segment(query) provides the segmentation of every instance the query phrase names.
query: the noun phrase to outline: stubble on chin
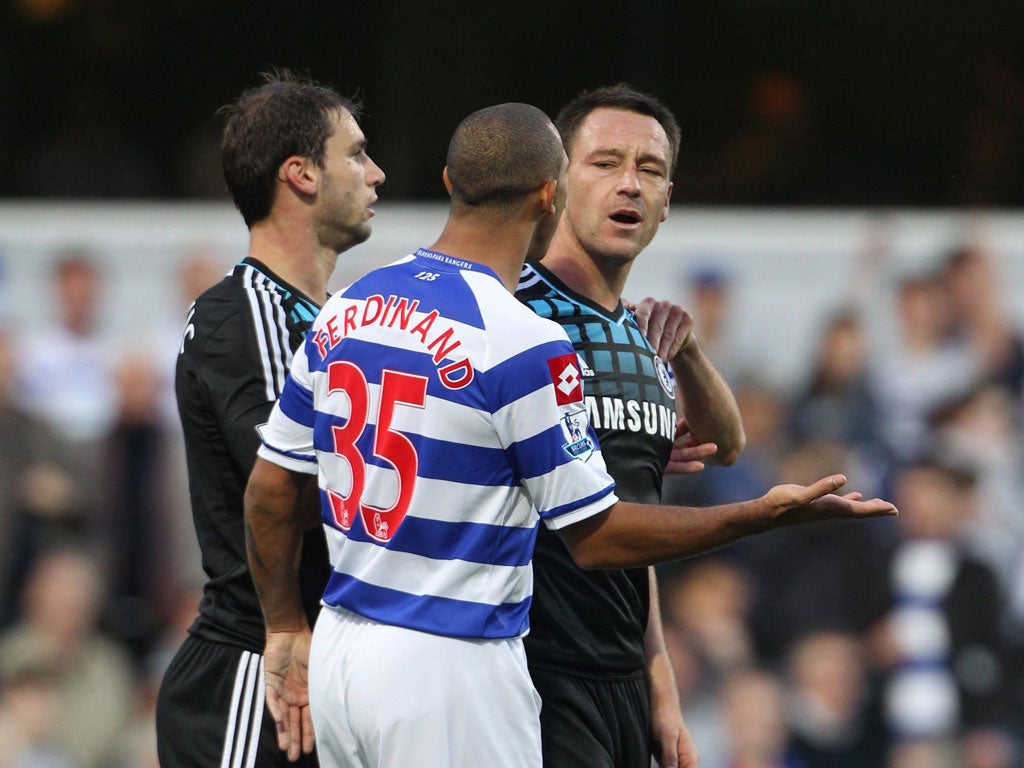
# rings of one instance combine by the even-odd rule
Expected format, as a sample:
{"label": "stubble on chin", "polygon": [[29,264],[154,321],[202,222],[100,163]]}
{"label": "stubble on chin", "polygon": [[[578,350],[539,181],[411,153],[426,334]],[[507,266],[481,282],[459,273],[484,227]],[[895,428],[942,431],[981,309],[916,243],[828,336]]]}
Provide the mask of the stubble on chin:
{"label": "stubble on chin", "polygon": [[366,222],[358,226],[346,229],[339,238],[336,247],[337,252],[340,253],[364,242],[368,240],[372,232],[370,225]]}
{"label": "stubble on chin", "polygon": [[372,233],[372,227],[367,221],[355,227],[352,233],[351,245],[355,245],[360,244],[368,240]]}

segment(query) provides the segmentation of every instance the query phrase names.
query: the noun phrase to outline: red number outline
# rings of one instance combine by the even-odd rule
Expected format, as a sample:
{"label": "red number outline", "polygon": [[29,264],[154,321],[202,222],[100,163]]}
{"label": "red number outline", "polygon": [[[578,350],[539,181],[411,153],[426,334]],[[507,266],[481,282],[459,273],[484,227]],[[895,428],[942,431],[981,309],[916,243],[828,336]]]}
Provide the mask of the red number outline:
{"label": "red number outline", "polygon": [[418,456],[415,447],[406,435],[392,427],[396,406],[403,405],[422,409],[426,405],[427,377],[389,369],[383,370],[377,407],[372,450],[373,455],[393,467],[397,475],[398,492],[394,504],[387,508],[375,507],[362,501],[366,475],[364,458],[355,445],[366,428],[369,409],[369,386],[361,369],[350,361],[336,361],[329,365],[327,371],[328,394],[342,393],[349,399],[350,415],[344,426],[331,426],[335,454],[346,461],[350,468],[352,478],[351,489],[346,496],[327,487],[326,493],[336,525],[343,531],[349,531],[354,515],[358,513],[367,534],[376,541],[387,542],[393,537],[404,519],[411,503],[418,471]]}

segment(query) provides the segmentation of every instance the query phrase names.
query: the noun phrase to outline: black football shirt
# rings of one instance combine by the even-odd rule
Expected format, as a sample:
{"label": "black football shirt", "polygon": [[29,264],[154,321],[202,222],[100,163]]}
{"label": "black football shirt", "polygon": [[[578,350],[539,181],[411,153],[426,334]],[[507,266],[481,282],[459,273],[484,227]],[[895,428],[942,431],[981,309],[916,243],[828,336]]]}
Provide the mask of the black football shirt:
{"label": "black football shirt", "polygon": [[[583,375],[585,403],[618,497],[625,501],[649,503],[659,502],[664,468],[670,454],[675,428],[674,380],[668,367],[657,357],[629,311],[620,306],[612,313],[572,291],[541,265],[525,264],[516,296],[538,314],[562,325],[576,349]],[[540,525],[534,559],[534,592],[526,648],[530,664],[599,675],[633,674],[645,667],[643,640],[649,612],[648,568],[617,570],[583,570],[577,566],[559,536]]]}
{"label": "black football shirt", "polygon": [[[252,257],[244,259],[222,281],[202,294],[189,309],[176,368],[176,396],[184,434],[193,518],[207,580],[191,634],[262,654],[265,638],[263,618],[247,563],[244,530],[243,494],[260,442],[258,427],[265,423],[284,385],[294,350],[299,346],[319,309],[317,304]],[[301,569],[303,599],[312,626],[330,569],[323,533],[318,527],[304,536]]]}

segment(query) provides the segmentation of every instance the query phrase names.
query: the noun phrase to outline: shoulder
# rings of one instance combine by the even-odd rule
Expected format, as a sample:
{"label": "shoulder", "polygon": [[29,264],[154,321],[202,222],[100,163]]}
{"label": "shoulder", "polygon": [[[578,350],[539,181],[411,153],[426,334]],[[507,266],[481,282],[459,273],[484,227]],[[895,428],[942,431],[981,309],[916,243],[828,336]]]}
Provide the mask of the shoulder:
{"label": "shoulder", "polygon": [[559,293],[548,279],[549,274],[538,265],[526,263],[521,271],[515,293],[516,298],[521,302],[529,304],[549,302],[554,299],[559,298]]}
{"label": "shoulder", "polygon": [[238,324],[252,328],[251,334],[271,334],[280,328],[286,333],[294,326],[300,326],[304,332],[316,311],[316,306],[287,286],[281,284],[270,274],[265,273],[251,264],[242,262],[220,282],[203,293],[193,304],[192,321],[202,324],[203,328],[212,331],[227,323],[231,324],[233,332],[238,330]]}
{"label": "shoulder", "polygon": [[200,295],[188,310],[180,350],[180,357],[204,368],[209,366],[226,371],[235,368],[249,370],[261,359],[287,356],[291,323],[276,286],[247,265],[239,264],[232,273]]}
{"label": "shoulder", "polygon": [[487,329],[503,336],[507,336],[513,333],[530,333],[532,338],[523,338],[523,342],[536,342],[557,339],[565,336],[559,326],[535,311],[529,304],[525,303],[518,292],[513,296],[499,281],[488,276],[467,274],[465,279],[476,295],[482,318]]}
{"label": "shoulder", "polygon": [[541,290],[546,290],[547,286],[543,279],[541,274],[536,265],[526,262],[523,266],[520,274],[516,291],[516,296],[528,291],[535,290],[539,285]]}
{"label": "shoulder", "polygon": [[252,313],[251,307],[244,290],[238,282],[228,277],[199,296],[189,309],[186,318],[186,339],[194,339],[196,343],[190,346],[204,347],[208,340],[227,337],[235,337],[244,327]]}

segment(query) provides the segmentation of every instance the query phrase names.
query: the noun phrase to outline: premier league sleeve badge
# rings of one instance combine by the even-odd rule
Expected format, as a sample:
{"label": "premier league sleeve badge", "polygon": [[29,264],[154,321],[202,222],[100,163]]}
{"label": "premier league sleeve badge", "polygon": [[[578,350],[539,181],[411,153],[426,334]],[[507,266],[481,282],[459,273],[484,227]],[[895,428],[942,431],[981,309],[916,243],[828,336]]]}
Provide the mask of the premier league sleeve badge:
{"label": "premier league sleeve badge", "polygon": [[594,452],[595,446],[588,433],[588,423],[585,409],[581,408],[563,414],[561,421],[561,427],[567,442],[562,445],[564,451],[572,458],[586,462]]}

